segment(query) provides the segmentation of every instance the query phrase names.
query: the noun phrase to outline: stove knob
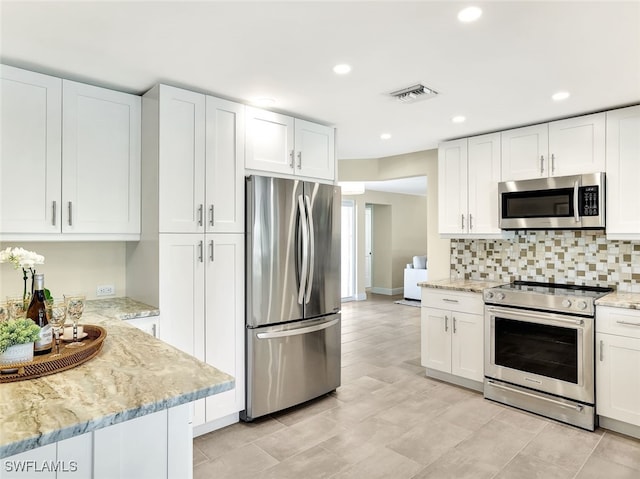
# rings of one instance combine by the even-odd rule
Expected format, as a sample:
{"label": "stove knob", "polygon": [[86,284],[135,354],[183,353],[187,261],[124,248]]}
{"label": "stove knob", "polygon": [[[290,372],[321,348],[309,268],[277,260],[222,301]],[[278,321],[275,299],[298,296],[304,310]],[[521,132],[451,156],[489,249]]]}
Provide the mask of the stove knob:
{"label": "stove knob", "polygon": [[505,298],[505,294],[501,292],[497,293],[496,294],[496,299],[499,300],[504,300]]}
{"label": "stove knob", "polygon": [[570,300],[568,299],[564,299],[562,302],[562,306],[566,308],[572,307],[571,306],[572,304]]}
{"label": "stove knob", "polygon": [[587,307],[587,303],[584,301],[578,301],[576,305],[578,309],[583,310],[585,310]]}
{"label": "stove knob", "polygon": [[494,295],[494,293],[490,291],[487,291],[485,294],[485,298],[491,300],[489,299],[493,299]]}

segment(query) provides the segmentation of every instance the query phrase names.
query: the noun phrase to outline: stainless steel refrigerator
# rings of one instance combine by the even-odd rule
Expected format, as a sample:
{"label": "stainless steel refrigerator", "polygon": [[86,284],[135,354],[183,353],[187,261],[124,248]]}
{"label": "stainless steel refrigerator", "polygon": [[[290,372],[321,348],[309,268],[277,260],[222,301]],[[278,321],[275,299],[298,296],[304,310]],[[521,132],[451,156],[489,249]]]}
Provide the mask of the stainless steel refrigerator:
{"label": "stainless steel refrigerator", "polygon": [[240,416],[246,421],[305,402],[334,390],[340,385],[341,346],[340,285],[340,224],[341,200],[339,187],[297,180],[257,176],[249,176],[246,182],[246,408]]}

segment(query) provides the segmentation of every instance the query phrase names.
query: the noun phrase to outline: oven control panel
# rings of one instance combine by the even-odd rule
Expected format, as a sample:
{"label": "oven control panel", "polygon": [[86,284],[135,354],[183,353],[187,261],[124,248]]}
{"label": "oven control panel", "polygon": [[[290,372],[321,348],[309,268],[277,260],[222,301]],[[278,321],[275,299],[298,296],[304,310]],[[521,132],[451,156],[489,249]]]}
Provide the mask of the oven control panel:
{"label": "oven control panel", "polygon": [[593,299],[589,298],[582,298],[576,296],[557,294],[549,294],[527,291],[519,291],[503,290],[500,288],[494,288],[483,291],[484,303],[489,304],[527,308],[562,313],[568,313],[589,316],[593,316],[595,311]]}

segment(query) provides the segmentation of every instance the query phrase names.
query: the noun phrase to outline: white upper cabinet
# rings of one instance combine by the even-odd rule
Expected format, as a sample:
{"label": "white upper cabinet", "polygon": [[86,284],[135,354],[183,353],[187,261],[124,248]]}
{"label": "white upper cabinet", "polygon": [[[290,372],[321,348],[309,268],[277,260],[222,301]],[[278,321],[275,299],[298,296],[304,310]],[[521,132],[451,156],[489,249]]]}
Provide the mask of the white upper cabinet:
{"label": "white upper cabinet", "polygon": [[205,95],[163,85],[159,85],[159,181],[159,232],[164,233],[185,233],[204,232],[205,210],[205,110],[206,106]]}
{"label": "white upper cabinet", "polygon": [[250,170],[257,170],[280,174],[295,175],[328,180],[335,180],[335,153],[334,130],[328,127],[283,115],[251,107],[246,107],[246,146],[245,169]]}
{"label": "white upper cabinet", "polygon": [[140,97],[2,65],[2,153],[0,173],[0,240],[134,240],[140,237],[140,168],[141,106]]}
{"label": "white upper cabinet", "polygon": [[580,174],[605,171],[605,113],[597,113],[501,132],[502,140],[502,181]]}
{"label": "white upper cabinet", "polygon": [[61,171],[62,79],[52,77],[7,66],[0,65],[1,86],[0,173],[0,234],[5,233],[59,233],[61,221]]}
{"label": "white upper cabinet", "polygon": [[140,139],[141,97],[75,82],[63,80],[63,118],[62,195],[63,218],[62,229],[63,233],[107,233],[140,234]]}
{"label": "white upper cabinet", "polygon": [[244,153],[245,149],[244,118],[245,109],[244,105],[208,96],[206,102],[206,205],[207,209],[206,226],[206,232],[225,233],[240,233],[244,231]]}
{"label": "white upper cabinet", "polygon": [[606,157],[606,178],[607,182],[606,197],[606,231],[608,239],[640,240],[640,204],[637,200],[637,193],[640,183],[640,105],[607,112]]}
{"label": "white upper cabinet", "polygon": [[485,237],[498,236],[503,234],[498,225],[498,198],[497,187],[500,180],[500,134],[490,134],[447,142],[440,145],[439,150],[438,176],[439,180],[439,234],[453,236],[470,236]]}

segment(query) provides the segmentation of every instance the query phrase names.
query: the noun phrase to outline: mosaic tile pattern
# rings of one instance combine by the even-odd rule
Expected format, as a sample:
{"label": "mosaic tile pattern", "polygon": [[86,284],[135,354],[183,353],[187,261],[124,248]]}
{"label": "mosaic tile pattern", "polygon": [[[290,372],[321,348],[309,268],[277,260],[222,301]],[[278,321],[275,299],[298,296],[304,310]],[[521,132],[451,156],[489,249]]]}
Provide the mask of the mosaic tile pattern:
{"label": "mosaic tile pattern", "polygon": [[498,240],[490,239],[451,239],[451,279],[482,280],[508,282],[515,280],[521,280],[551,282],[598,286],[611,286],[622,292],[640,292],[640,242],[622,241],[608,241],[603,231],[577,231],[552,230],[548,231],[520,231],[511,239]]}

